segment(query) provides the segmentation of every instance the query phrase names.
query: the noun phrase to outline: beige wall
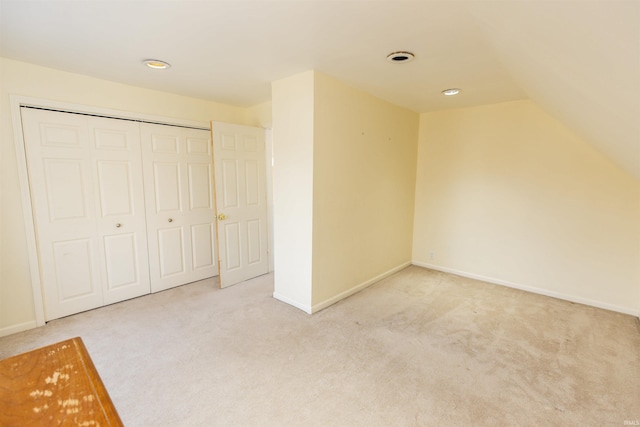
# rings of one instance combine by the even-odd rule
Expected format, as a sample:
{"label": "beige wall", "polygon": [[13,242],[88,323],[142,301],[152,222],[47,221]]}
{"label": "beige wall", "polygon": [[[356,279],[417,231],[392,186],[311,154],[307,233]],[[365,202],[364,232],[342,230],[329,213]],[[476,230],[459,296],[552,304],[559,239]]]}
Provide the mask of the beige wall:
{"label": "beige wall", "polygon": [[270,101],[251,107],[247,108],[246,113],[246,118],[245,120],[247,125],[252,126],[266,128],[272,128],[272,102]]}
{"label": "beige wall", "polygon": [[274,166],[273,170],[274,266],[275,273],[274,286],[274,297],[293,305],[307,312],[311,312],[311,293],[313,197],[313,166],[314,93],[313,89],[314,73],[310,71],[272,82],[273,118],[273,150]]}
{"label": "beige wall", "polygon": [[409,264],[411,260],[411,249],[419,115],[352,88],[326,75],[311,70],[273,83],[274,197],[275,271],[275,297],[309,312],[315,312],[367,286],[377,279]]}
{"label": "beige wall", "polygon": [[410,262],[413,222],[415,176],[419,115],[352,88],[327,75],[316,73],[315,88],[313,211],[313,304],[320,307],[345,293]]}
{"label": "beige wall", "polygon": [[413,258],[417,263],[494,281],[576,301],[636,314],[640,311],[640,182],[611,162],[530,101],[519,101],[507,103],[421,114],[413,252]]}
{"label": "beige wall", "polygon": [[28,262],[20,188],[18,184],[18,173],[9,100],[9,94],[25,96],[70,103],[87,105],[130,112],[201,121],[215,120],[243,124],[247,124],[247,113],[245,109],[106,81],[81,75],[64,72],[6,59],[0,57],[0,159],[2,170],[0,185],[0,335],[33,326],[35,319]]}

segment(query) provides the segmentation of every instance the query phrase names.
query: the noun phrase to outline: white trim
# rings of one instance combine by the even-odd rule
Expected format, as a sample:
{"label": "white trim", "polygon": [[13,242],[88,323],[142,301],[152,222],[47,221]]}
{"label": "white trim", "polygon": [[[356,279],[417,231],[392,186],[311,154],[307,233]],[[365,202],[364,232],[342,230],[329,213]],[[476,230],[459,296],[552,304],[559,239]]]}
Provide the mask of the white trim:
{"label": "white trim", "polygon": [[274,272],[274,254],[273,231],[273,133],[271,128],[265,128],[265,171],[266,179],[265,184],[267,199],[267,208],[268,252],[269,272]]}
{"label": "white trim", "polygon": [[343,292],[320,303],[316,304],[311,307],[311,313],[315,313],[336,303],[352,295],[377,282],[411,265],[411,262],[406,262],[389,270],[375,277],[353,287]]}
{"label": "white trim", "polygon": [[640,310],[636,310],[585,298],[575,296],[536,287],[520,284],[467,272],[413,260],[411,264],[421,267],[453,274],[460,276],[517,289],[533,293],[581,304],[640,317]]}
{"label": "white trim", "polygon": [[31,195],[28,177],[26,156],[20,106],[21,108],[21,103],[19,98],[12,95],[10,100],[14,140],[16,150],[17,166],[22,204],[28,256],[35,315],[35,326],[41,326],[45,324],[43,296],[42,295],[39,262],[37,250],[37,245],[31,199]]}
{"label": "white trim", "polygon": [[309,314],[313,314],[338,302],[389,276],[411,265],[411,262],[406,262],[389,270],[375,277],[353,287],[345,291],[318,304],[311,306],[303,304],[275,292],[273,294],[274,298],[297,308]]}
{"label": "white trim", "polygon": [[[35,315],[35,327],[45,325],[44,303],[42,294],[40,272],[34,221],[31,200],[31,195],[28,177],[26,156],[20,108],[24,106],[39,107],[77,113],[86,113],[108,117],[153,122],[155,123],[211,129],[210,123],[204,122],[116,110],[86,105],[75,104],[11,94],[9,95],[17,163],[19,182],[21,193],[28,256]],[[27,324],[21,324],[5,328],[0,330],[0,336],[5,329],[10,330],[21,327]]]}
{"label": "white trim", "polygon": [[308,314],[312,314],[312,308],[309,306],[304,304],[298,303],[298,302],[287,297],[277,293],[278,292],[274,292],[273,295],[274,298],[280,301],[290,305],[303,311],[307,313]]}
{"label": "white trim", "polygon": [[6,336],[25,331],[31,329],[33,329],[37,327],[36,321],[31,321],[13,325],[8,327],[0,328],[0,337]]}

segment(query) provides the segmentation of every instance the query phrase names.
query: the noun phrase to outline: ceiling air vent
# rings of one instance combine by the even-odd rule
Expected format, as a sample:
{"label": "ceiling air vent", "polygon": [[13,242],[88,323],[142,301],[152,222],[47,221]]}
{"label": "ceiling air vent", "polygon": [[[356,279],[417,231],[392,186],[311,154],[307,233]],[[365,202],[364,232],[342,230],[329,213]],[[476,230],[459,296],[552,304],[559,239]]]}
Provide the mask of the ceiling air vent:
{"label": "ceiling air vent", "polygon": [[397,51],[399,52],[394,52],[388,55],[387,58],[390,62],[398,63],[402,63],[409,62],[414,59],[415,55],[413,53],[404,51]]}

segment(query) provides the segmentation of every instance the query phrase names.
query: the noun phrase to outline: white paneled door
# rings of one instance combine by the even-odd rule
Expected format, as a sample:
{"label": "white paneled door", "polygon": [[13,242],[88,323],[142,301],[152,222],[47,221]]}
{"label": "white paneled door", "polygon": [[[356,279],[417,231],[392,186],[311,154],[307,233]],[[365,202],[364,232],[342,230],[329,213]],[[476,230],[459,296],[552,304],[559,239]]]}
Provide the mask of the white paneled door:
{"label": "white paneled door", "polygon": [[147,209],[147,230],[149,249],[149,262],[152,292],[154,292],[217,275],[215,249],[215,219],[213,193],[213,173],[210,131],[152,124],[141,124],[145,194]]}
{"label": "white paneled door", "polygon": [[268,272],[267,235],[267,212],[265,186],[265,150],[264,129],[217,122],[213,122],[216,196],[220,284],[223,288]]}
{"label": "white paneled door", "polygon": [[139,125],[133,122],[27,108],[21,108],[30,187],[37,238],[46,321],[148,293],[150,286],[147,264],[147,248],[140,146]]}

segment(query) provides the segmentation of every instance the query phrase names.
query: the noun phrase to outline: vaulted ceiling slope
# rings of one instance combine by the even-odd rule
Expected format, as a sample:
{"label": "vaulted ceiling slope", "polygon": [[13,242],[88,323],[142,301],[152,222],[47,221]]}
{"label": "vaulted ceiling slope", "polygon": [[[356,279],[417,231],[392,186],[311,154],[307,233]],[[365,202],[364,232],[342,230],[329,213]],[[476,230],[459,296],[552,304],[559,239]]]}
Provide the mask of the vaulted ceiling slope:
{"label": "vaulted ceiling slope", "polygon": [[[388,101],[419,112],[479,105],[526,98],[532,99],[607,156],[640,179],[640,2],[636,0],[520,1],[266,1],[225,0],[175,1],[133,0],[124,1],[0,0],[0,56],[128,84],[247,107],[270,100],[270,82],[310,69],[322,71]],[[407,49],[417,56],[413,62],[398,65],[385,60],[387,53]],[[143,67],[140,61],[151,57],[171,62],[171,69],[160,72]],[[452,87],[464,89],[457,97],[442,97],[440,91]]]}
{"label": "vaulted ceiling slope", "polygon": [[640,1],[537,2],[519,2],[485,3],[474,8],[474,14],[488,42],[511,76],[530,98],[615,162],[640,179]]}

